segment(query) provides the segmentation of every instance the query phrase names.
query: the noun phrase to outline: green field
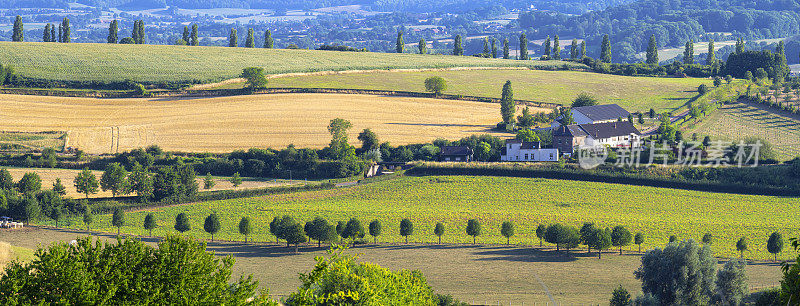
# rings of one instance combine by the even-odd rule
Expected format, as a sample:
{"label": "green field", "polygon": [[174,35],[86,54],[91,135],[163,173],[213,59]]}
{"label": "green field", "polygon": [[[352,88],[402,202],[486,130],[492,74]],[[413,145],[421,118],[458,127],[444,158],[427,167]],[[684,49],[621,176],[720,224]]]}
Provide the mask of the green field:
{"label": "green field", "polygon": [[[401,177],[348,188],[211,202],[152,209],[162,227],[153,232],[159,236],[173,231],[174,217],[181,212],[188,212],[192,219],[191,235],[202,238],[210,237],[202,231],[202,220],[214,210],[220,214],[223,230],[216,236],[221,239],[242,240],[235,227],[242,216],[250,216],[254,224],[254,239],[268,242],[274,239],[268,232],[268,224],[274,216],[289,214],[305,221],[319,215],[335,222],[357,216],[365,224],[374,219],[382,220],[384,231],[380,241],[391,242],[403,241],[398,229],[401,218],[410,218],[414,223],[415,232],[408,240],[429,243],[434,242],[433,227],[437,221],[443,222],[447,229],[443,242],[471,243],[472,239],[465,234],[466,220],[476,218],[482,222],[484,231],[477,241],[484,243],[505,243],[498,230],[503,221],[511,220],[517,224],[517,236],[511,240],[516,244],[539,244],[534,233],[537,225],[560,222],[578,226],[583,222],[592,221],[604,226],[625,225],[634,233],[641,232],[646,235],[645,248],[663,245],[672,233],[682,239],[693,238],[698,240],[705,232],[715,235],[715,251],[718,256],[738,256],[734,246],[739,237],[746,236],[750,242],[750,251],[745,254],[747,258],[766,259],[772,257],[766,251],[766,238],[772,231],[781,231],[788,240],[800,227],[800,219],[793,217],[800,213],[800,199],[794,198],[727,194],[602,183],[523,178],[475,177]],[[146,234],[141,225],[147,211],[128,213],[128,226],[121,228],[124,233]],[[94,226],[110,232],[117,232],[110,225],[110,215],[97,216]],[[793,258],[795,254],[787,250],[778,257],[786,259]],[[78,220],[72,226],[81,227]]]}
{"label": "green field", "polygon": [[489,59],[466,56],[445,56],[402,54],[273,49],[153,45],[93,44],[63,44],[28,42],[24,43],[0,42],[0,57],[3,65],[12,64],[19,75],[32,78],[72,81],[97,81],[104,82],[129,80],[146,83],[171,82],[206,82],[238,77],[244,67],[262,66],[268,74],[299,72],[354,70],[371,69],[473,67],[560,67],[565,64],[577,67],[586,67],[579,64],[568,64],[564,62],[548,62]]}
{"label": "green field", "polygon": [[688,100],[697,95],[697,89],[700,84],[712,84],[711,80],[694,78],[668,78],[634,77],[572,71],[514,70],[450,70],[446,71],[349,73],[344,74],[285,77],[270,79],[268,87],[330,88],[387,90],[425,92],[424,81],[429,76],[441,76],[447,81],[448,88],[444,93],[451,94],[500,98],[502,87],[506,80],[512,81],[515,99],[564,104],[569,104],[579,93],[586,92],[595,95],[603,104],[616,103],[630,111],[646,111],[653,108],[659,111],[672,111],[685,104]]}
{"label": "green field", "polygon": [[739,103],[723,105],[710,116],[693,128],[685,132],[684,136],[695,132],[699,135],[708,135],[715,139],[729,140],[733,141],[752,136],[760,137],[771,143],[781,160],[788,160],[800,155],[800,117],[793,115],[789,115],[784,112],[776,113],[774,109],[770,109],[764,105]]}

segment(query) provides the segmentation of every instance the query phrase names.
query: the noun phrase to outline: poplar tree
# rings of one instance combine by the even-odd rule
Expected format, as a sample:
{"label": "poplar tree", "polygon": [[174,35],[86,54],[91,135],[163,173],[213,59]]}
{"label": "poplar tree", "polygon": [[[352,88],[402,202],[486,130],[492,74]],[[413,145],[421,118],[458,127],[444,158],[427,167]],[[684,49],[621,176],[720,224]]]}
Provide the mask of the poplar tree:
{"label": "poplar tree", "polygon": [[488,37],[485,37],[483,41],[483,54],[488,57],[489,56],[491,51],[489,47],[489,44]]}
{"label": "poplar tree", "polygon": [[139,41],[136,43],[140,44],[144,44],[146,43],[146,39],[145,34],[144,24],[143,20],[139,20],[138,35]]}
{"label": "poplar tree", "polygon": [[491,40],[491,57],[493,58],[497,58],[498,54],[498,50],[496,42],[497,42],[496,38],[493,37]]}
{"label": "poplar tree", "polygon": [[656,38],[654,34],[650,36],[650,38],[647,50],[646,59],[646,63],[652,65],[657,65],[659,62],[657,44]]}
{"label": "poplar tree", "polygon": [[551,56],[551,40],[549,35],[548,35],[545,41],[543,46],[544,48],[543,53],[546,57],[550,58]]}
{"label": "poplar tree", "polygon": [[427,43],[424,38],[420,38],[418,45],[418,49],[420,54],[427,54]]}
{"label": "poplar tree", "polygon": [[131,38],[133,39],[134,43],[134,44],[138,44],[139,40],[139,30],[138,32],[139,21],[137,20],[135,20],[133,26],[133,28],[131,34]]}
{"label": "poplar tree", "polygon": [[190,41],[186,43],[188,43],[192,46],[197,46],[199,45],[198,32],[198,25],[193,23],[190,36]]}
{"label": "poplar tree", "polygon": [[744,52],[745,44],[743,39],[742,38],[738,38],[736,42],[735,49],[735,53],[738,54]]}
{"label": "poplar tree", "polygon": [[579,58],[582,59],[586,57],[586,42],[584,41],[582,41],[580,45]]}
{"label": "poplar tree", "polygon": [[270,49],[274,47],[274,41],[272,37],[271,30],[269,30],[269,29],[265,31],[265,35],[264,48],[266,48]]}
{"label": "poplar tree", "polygon": [[228,46],[231,47],[237,47],[238,45],[238,39],[237,30],[233,28],[230,31],[229,38],[229,42]]}
{"label": "poplar tree", "polygon": [[463,55],[463,52],[462,39],[461,35],[456,35],[454,39],[454,42],[453,55]]}
{"label": "poplar tree", "polygon": [[109,33],[107,37],[107,43],[109,43],[114,44],[118,42],[118,20],[114,20],[110,23],[109,28]]}
{"label": "poplar tree", "polygon": [[601,61],[606,63],[610,63],[612,61],[611,48],[611,44],[610,39],[608,34],[605,34],[602,40],[601,47]]}
{"label": "poplar tree", "polygon": [[509,59],[510,57],[509,46],[509,42],[507,38],[504,38],[503,43],[503,59]]}
{"label": "poplar tree", "polygon": [[55,26],[54,24],[50,24],[50,42],[56,42],[57,40],[55,30]]}
{"label": "poplar tree", "polygon": [[570,53],[570,59],[577,59],[578,55],[578,46],[577,39],[573,39],[572,41]]}
{"label": "poplar tree", "polygon": [[70,43],[71,41],[71,33],[70,22],[68,17],[64,17],[63,21],[62,22],[63,33],[62,34],[63,36],[61,40],[62,43]]}
{"label": "poplar tree", "polygon": [[522,60],[527,60],[529,59],[528,54],[528,48],[527,50],[528,44],[528,40],[525,33],[522,33],[519,39],[520,41],[520,50],[519,59]]}
{"label": "poplar tree", "polygon": [[16,42],[20,42],[24,41],[23,24],[21,15],[17,15],[13,26],[12,41]]}
{"label": "poplar tree", "polygon": [[254,30],[251,28],[249,29],[248,30],[245,45],[246,48],[254,48],[255,46],[254,34]]}
{"label": "poplar tree", "polygon": [[396,43],[396,47],[395,49],[396,53],[403,53],[404,49],[404,45],[405,45],[402,31],[398,31],[397,34]]}
{"label": "poplar tree", "polygon": [[713,39],[710,39],[709,41],[707,59],[706,57],[706,62],[709,66],[710,65],[716,62],[715,50],[714,43],[715,43]]}
{"label": "poplar tree", "polygon": [[693,40],[690,40],[686,42],[683,58],[683,62],[685,65],[689,65],[694,63],[694,57]]}
{"label": "poplar tree", "polygon": [[558,35],[555,35],[553,45],[553,59],[558,60],[562,59],[560,54],[561,50],[560,44],[559,37]]}
{"label": "poplar tree", "polygon": [[512,123],[514,119],[515,110],[515,103],[513,97],[513,93],[512,84],[509,79],[504,85],[502,90],[501,103],[501,113],[503,120],[506,124]]}
{"label": "poplar tree", "polygon": [[63,24],[61,23],[59,23],[58,32],[58,39],[57,39],[59,43],[63,42]]}
{"label": "poplar tree", "polygon": [[43,31],[43,42],[48,42],[51,40],[50,37],[50,33],[51,29],[50,26],[52,26],[48,23],[45,27]]}
{"label": "poplar tree", "polygon": [[184,26],[183,30],[182,39],[182,40],[188,44],[190,41],[190,32],[188,26]]}

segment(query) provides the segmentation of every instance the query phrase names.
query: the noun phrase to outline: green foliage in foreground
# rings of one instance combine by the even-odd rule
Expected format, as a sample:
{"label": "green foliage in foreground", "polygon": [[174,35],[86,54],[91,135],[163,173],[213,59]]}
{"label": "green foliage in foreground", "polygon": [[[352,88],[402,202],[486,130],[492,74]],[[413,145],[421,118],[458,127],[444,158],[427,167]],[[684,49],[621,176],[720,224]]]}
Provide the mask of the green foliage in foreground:
{"label": "green foliage in foreground", "polygon": [[58,243],[48,248],[36,250],[34,261],[24,264],[15,261],[7,266],[0,281],[0,304],[6,305],[67,304],[137,304],[210,305],[248,305],[271,304],[264,297],[256,296],[257,282],[250,277],[240,279],[233,283],[229,283],[234,259],[230,257],[220,259],[205,251],[206,244],[171,235],[158,244],[156,249],[136,240],[121,240],[117,243],[92,243],[90,238],[79,239],[76,244]]}
{"label": "green foliage in foreground", "polygon": [[[166,224],[153,231],[156,236],[171,233],[176,215],[185,211],[193,224],[202,224],[204,218],[215,211],[219,214],[221,229],[215,238],[230,240],[243,240],[236,227],[242,216],[250,216],[253,231],[249,238],[255,241],[275,241],[267,226],[273,218],[286,214],[305,222],[320,216],[332,224],[355,217],[361,220],[379,220],[382,225],[381,242],[405,242],[400,230],[400,221],[407,217],[413,228],[407,239],[413,242],[438,242],[438,236],[434,234],[435,225],[440,221],[446,231],[442,236],[442,243],[472,243],[472,237],[466,234],[467,221],[474,218],[482,224],[481,242],[502,244],[508,241],[500,232],[502,222],[510,221],[515,224],[514,243],[529,245],[540,244],[536,232],[537,226],[558,223],[576,227],[586,222],[594,222],[598,229],[623,225],[632,233],[641,233],[647,237],[642,244],[644,250],[665,244],[670,235],[699,240],[707,232],[714,236],[714,251],[717,256],[739,257],[735,242],[745,235],[751,242],[747,258],[768,259],[774,258],[767,250],[768,234],[777,231],[789,235],[791,229],[800,227],[800,219],[785,216],[800,214],[800,200],[796,198],[730,194],[579,181],[502,177],[435,176],[431,177],[404,177],[352,187],[205,202],[127,213],[128,225],[122,227],[122,233],[148,234],[141,226],[146,213],[154,213],[159,224]],[[92,226],[110,232],[117,232],[110,224],[110,215],[97,215]],[[193,228],[185,234],[205,238],[209,236],[201,228]],[[789,252],[778,253],[778,259],[791,258]],[[74,220],[71,227],[84,227],[80,220]],[[622,247],[623,250],[638,250],[638,245]]]}

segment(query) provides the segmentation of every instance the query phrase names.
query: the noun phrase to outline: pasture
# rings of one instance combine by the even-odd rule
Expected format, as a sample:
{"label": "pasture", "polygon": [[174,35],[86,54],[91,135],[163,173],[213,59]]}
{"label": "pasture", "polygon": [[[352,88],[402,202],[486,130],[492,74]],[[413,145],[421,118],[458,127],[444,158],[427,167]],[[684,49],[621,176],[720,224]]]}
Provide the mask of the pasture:
{"label": "pasture", "polygon": [[0,95],[0,130],[33,132],[59,130],[68,132],[67,147],[75,147],[90,153],[114,153],[155,144],[169,151],[222,152],[259,147],[283,148],[290,144],[300,147],[324,147],[331,141],[327,128],[330,120],[338,117],[351,121],[354,127],[349,130],[351,143],[357,143],[356,135],[366,128],[372,129],[382,141],[388,141],[395,145],[430,141],[440,137],[454,139],[474,134],[492,133],[491,129],[500,119],[499,104],[438,99],[332,94],[270,94],[207,98],[178,98],[106,99]]}
{"label": "pasture", "polygon": [[[74,179],[82,170],[64,169],[40,168],[6,168],[11,174],[15,181],[19,181],[25,173],[34,172],[38,174],[42,180],[42,189],[51,189],[56,179],[61,179],[62,184],[66,187],[67,197],[78,198],[84,198],[85,195],[77,192],[74,183]],[[238,189],[247,189],[286,186],[293,184],[304,183],[303,181],[273,180],[244,177],[240,186],[234,188],[229,177],[213,177],[214,185],[211,189],[202,189],[205,176],[199,173],[196,180],[202,191],[210,191]],[[88,196],[91,198],[108,198],[112,197],[112,192],[98,189],[98,193]],[[98,180],[102,177],[103,171],[91,171]]]}
{"label": "pasture", "polygon": [[60,151],[64,146],[66,138],[66,133],[56,131],[34,132],[24,132],[0,131],[0,150],[9,151],[20,151],[41,150],[45,148],[53,148]]}
{"label": "pasture", "polygon": [[788,160],[800,155],[800,118],[796,115],[790,115],[784,112],[778,113],[764,105],[749,103],[734,103],[724,105],[720,107],[708,117],[698,124],[684,133],[685,136],[694,133],[701,135],[709,135],[715,140],[719,139],[735,141],[750,136],[758,136],[770,142],[781,160]]}
{"label": "pasture", "polygon": [[[633,277],[633,272],[640,264],[639,254],[627,253],[623,257],[608,251],[600,261],[594,256],[586,256],[585,250],[574,251],[569,256],[550,247],[505,246],[497,245],[412,244],[408,245],[382,243],[355,246],[346,252],[360,255],[360,260],[372,262],[391,269],[416,269],[423,272],[428,282],[436,292],[450,294],[467,303],[493,305],[499,302],[503,305],[542,304],[550,301],[546,292],[550,293],[556,302],[566,304],[603,304],[608,302],[611,293],[616,286],[622,285],[634,295],[641,293],[640,282]],[[299,254],[293,254],[293,248],[268,243],[250,244],[214,241],[208,243],[208,250],[221,256],[230,255],[236,259],[233,276],[252,274],[263,288],[269,288],[273,298],[281,298],[296,290],[300,283],[297,273],[307,273],[313,268],[315,256],[324,256],[325,252],[314,245],[301,247]],[[27,228],[22,231],[4,233],[0,230],[0,237],[16,245],[33,248],[57,241],[69,241],[88,234],[82,231]],[[777,263],[751,262],[746,268],[751,291],[777,285],[780,279],[780,267]],[[101,240],[112,240],[114,235],[90,233]],[[153,245],[156,239],[144,237],[136,237]]]}
{"label": "pasture", "polygon": [[[436,222],[442,222],[446,228],[443,242],[471,243],[473,239],[465,234],[467,220],[475,218],[483,224],[483,232],[476,240],[481,243],[505,243],[506,239],[499,234],[501,222],[512,221],[517,225],[516,234],[510,241],[516,245],[539,245],[534,231],[539,224],[561,223],[578,226],[585,222],[594,222],[603,227],[626,226],[633,233],[641,232],[646,236],[643,249],[664,245],[672,234],[681,239],[699,239],[707,232],[714,236],[715,255],[723,257],[739,257],[734,244],[743,235],[751,242],[746,258],[768,259],[773,257],[766,250],[766,240],[772,231],[781,231],[787,240],[797,234],[800,222],[795,216],[800,212],[800,199],[794,198],[728,194],[603,183],[527,178],[441,176],[437,177],[403,177],[346,188],[207,202],[143,210],[129,213],[127,225],[122,228],[122,233],[145,234],[142,224],[145,214],[154,213],[160,225],[155,234],[162,235],[172,232],[175,216],[181,212],[189,212],[193,229],[186,234],[201,238],[208,238],[202,227],[204,218],[214,211],[220,215],[222,230],[215,237],[228,240],[243,240],[236,227],[242,216],[250,216],[254,225],[252,238],[258,241],[274,241],[267,228],[273,217],[288,214],[305,222],[319,215],[333,222],[359,218],[365,226],[374,218],[384,223],[380,241],[397,243],[405,240],[399,234],[399,222],[408,217],[414,224],[414,233],[408,240],[417,243],[431,243],[437,241],[433,229]],[[110,224],[110,215],[98,216],[92,226],[110,232],[117,232]],[[796,253],[786,250],[778,256],[784,259],[794,258]],[[637,246],[626,246],[624,251],[638,250]],[[82,221],[74,221],[72,227],[82,227]]]}
{"label": "pasture", "polygon": [[[576,96],[583,92],[591,93],[603,104],[615,103],[632,112],[640,111],[645,112],[652,108],[659,112],[676,110],[697,95],[697,89],[700,84],[711,85],[712,81],[708,79],[690,78],[664,78],[623,76],[573,71],[519,70],[500,69],[494,70],[466,70],[374,72],[292,76],[271,78],[267,86],[277,88],[288,87],[387,90],[419,92],[425,92],[424,81],[427,77],[440,76],[447,81],[448,88],[444,93],[448,94],[500,98],[503,84],[508,80],[512,81],[515,99],[520,99],[569,105]],[[244,83],[224,84],[222,88],[241,88]]]}
{"label": "pasture", "polygon": [[200,83],[238,77],[244,67],[263,67],[268,74],[300,72],[382,69],[410,69],[464,67],[538,67],[551,69],[565,65],[578,68],[586,67],[581,64],[562,62],[548,62],[489,59],[466,56],[424,55],[359,52],[345,52],[306,50],[157,45],[136,45],[93,43],[81,43],[60,44],[29,42],[20,43],[0,42],[0,57],[3,65],[13,65],[17,74],[29,78],[68,81],[82,81],[117,82],[129,80],[142,83],[185,82]]}

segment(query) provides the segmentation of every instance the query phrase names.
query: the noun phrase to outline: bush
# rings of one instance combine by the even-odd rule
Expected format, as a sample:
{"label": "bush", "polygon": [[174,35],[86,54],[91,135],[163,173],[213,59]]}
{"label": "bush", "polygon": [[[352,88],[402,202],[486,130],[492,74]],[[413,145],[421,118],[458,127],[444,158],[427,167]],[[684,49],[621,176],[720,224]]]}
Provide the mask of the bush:
{"label": "bush", "polygon": [[438,76],[434,76],[426,79],[424,83],[425,85],[426,91],[434,93],[435,95],[439,95],[447,89],[447,85],[446,80]]}

